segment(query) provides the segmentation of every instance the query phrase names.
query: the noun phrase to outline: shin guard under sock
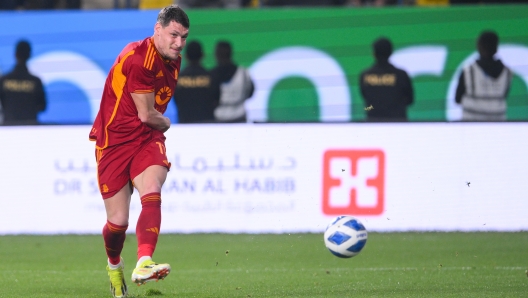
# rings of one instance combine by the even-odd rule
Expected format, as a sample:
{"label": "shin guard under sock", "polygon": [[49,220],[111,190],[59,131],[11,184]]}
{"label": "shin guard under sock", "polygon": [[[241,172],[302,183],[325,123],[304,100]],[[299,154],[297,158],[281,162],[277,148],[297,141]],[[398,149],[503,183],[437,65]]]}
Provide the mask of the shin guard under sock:
{"label": "shin guard under sock", "polygon": [[142,209],[136,227],[136,233],[138,241],[138,259],[144,256],[152,256],[156,247],[161,223],[161,197],[160,193],[150,193],[141,197]]}
{"label": "shin guard under sock", "polygon": [[124,243],[126,236],[126,231],[129,225],[123,226],[117,225],[107,221],[104,227],[102,232],[106,251],[110,264],[117,265],[120,261],[120,255],[123,248]]}

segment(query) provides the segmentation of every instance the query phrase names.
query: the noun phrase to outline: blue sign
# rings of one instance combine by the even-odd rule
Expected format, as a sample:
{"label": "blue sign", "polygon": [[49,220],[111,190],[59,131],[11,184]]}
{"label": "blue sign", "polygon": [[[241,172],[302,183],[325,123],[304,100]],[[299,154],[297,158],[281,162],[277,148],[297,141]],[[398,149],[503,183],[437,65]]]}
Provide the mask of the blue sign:
{"label": "blue sign", "polygon": [[[81,11],[32,11],[0,12],[0,68],[0,74],[6,74],[15,66],[15,44],[23,38],[32,44],[32,55],[28,65],[29,71],[41,78],[45,87],[48,104],[47,109],[39,115],[39,120],[44,123],[53,124],[91,124],[97,113],[106,77],[117,56],[128,43],[143,39],[153,34],[158,11],[150,10]],[[165,115],[177,123],[176,105],[170,103]]]}

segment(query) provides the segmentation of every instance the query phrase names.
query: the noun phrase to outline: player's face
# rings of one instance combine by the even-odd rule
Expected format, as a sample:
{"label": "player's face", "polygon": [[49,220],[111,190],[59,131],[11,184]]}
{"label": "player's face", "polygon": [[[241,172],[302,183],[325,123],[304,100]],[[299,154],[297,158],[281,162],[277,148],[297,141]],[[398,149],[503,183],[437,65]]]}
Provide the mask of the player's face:
{"label": "player's face", "polygon": [[162,27],[160,23],[156,23],[155,28],[155,43],[158,51],[164,58],[172,60],[176,60],[183,49],[185,45],[189,30],[178,23],[172,20],[167,27]]}

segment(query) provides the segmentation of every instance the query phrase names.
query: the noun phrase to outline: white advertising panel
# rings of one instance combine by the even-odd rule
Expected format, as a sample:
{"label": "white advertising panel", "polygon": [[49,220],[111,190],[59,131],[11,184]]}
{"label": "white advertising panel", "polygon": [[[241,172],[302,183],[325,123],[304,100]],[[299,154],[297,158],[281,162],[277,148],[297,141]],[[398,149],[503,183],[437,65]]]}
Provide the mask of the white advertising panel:
{"label": "white advertising panel", "polygon": [[[201,232],[256,233],[322,232],[333,216],[348,214],[358,216],[370,231],[516,231],[528,229],[528,184],[526,180],[528,176],[528,123],[413,123],[357,124],[294,124],[174,125],[167,133],[167,154],[172,166],[162,192],[162,233],[176,232],[183,233]],[[41,126],[37,127],[0,127],[0,137],[3,145],[0,154],[0,234],[37,233],[100,233],[106,219],[103,204],[97,185],[94,143],[88,141],[89,126]],[[129,232],[133,232],[141,208],[137,191],[133,195]]]}

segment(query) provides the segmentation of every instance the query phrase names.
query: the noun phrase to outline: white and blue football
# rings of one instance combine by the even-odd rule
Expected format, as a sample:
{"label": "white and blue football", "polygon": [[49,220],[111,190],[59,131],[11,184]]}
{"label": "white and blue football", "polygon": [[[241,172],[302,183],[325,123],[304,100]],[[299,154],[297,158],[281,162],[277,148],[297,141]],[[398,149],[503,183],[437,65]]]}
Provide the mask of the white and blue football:
{"label": "white and blue football", "polygon": [[365,226],[356,218],[352,216],[338,216],[328,225],[324,234],[324,239],[325,245],[331,253],[340,258],[350,258],[359,254],[366,244],[368,235]]}

